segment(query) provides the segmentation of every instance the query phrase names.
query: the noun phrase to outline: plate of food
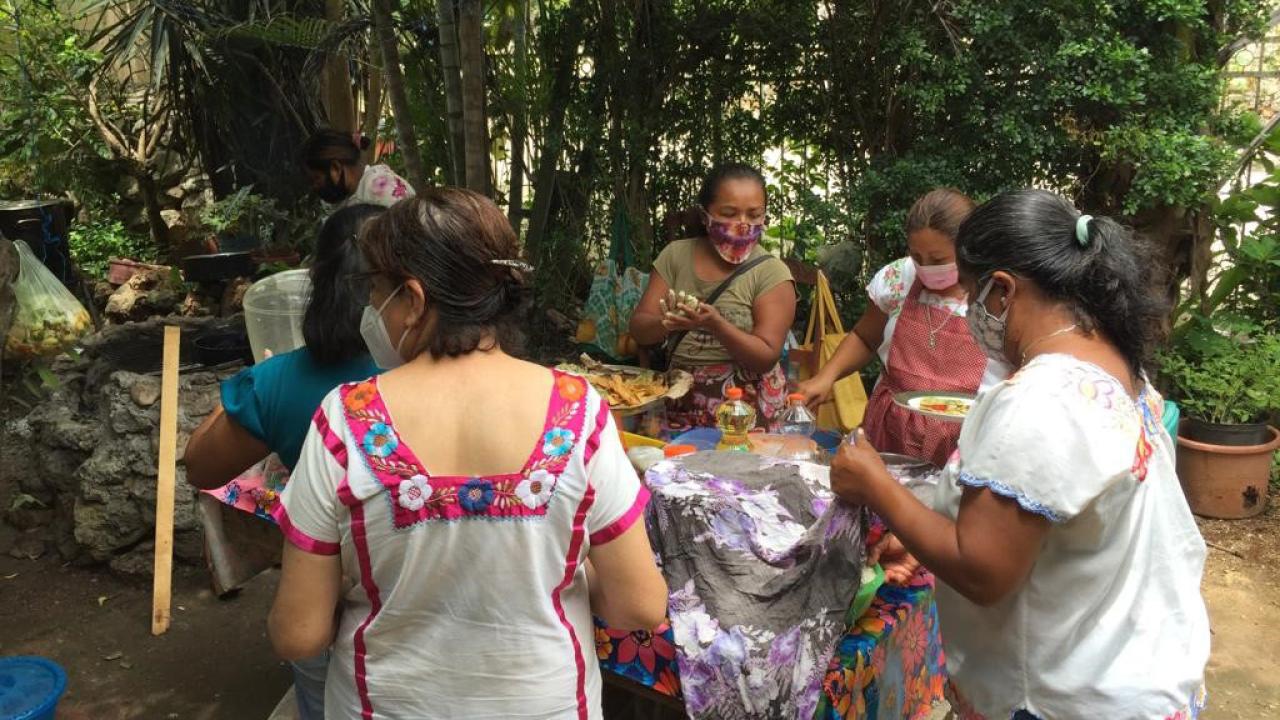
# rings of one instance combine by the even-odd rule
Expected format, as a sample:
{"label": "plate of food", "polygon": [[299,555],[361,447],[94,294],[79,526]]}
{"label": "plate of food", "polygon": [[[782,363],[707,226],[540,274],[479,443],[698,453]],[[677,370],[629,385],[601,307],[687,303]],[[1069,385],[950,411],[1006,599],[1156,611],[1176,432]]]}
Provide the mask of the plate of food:
{"label": "plate of food", "polygon": [[583,354],[577,364],[563,363],[558,366],[559,370],[584,377],[606,400],[614,412],[621,416],[641,413],[666,399],[677,399],[684,396],[692,387],[692,377],[689,373],[678,370],[661,373],[637,367],[603,364]]}
{"label": "plate of food", "polygon": [[924,415],[952,422],[962,422],[971,410],[976,398],[971,394],[941,391],[903,392],[894,397],[895,404]]}

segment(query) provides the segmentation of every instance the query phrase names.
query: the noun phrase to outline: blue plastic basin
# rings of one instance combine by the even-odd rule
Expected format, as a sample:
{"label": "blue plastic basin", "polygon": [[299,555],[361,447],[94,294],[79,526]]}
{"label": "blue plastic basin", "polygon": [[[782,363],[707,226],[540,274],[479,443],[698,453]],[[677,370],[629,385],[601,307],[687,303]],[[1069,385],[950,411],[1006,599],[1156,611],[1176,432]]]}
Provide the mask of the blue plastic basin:
{"label": "blue plastic basin", "polygon": [[58,703],[66,688],[67,678],[63,669],[57,664],[47,659],[33,656],[0,657],[0,718],[7,720],[53,720]]}

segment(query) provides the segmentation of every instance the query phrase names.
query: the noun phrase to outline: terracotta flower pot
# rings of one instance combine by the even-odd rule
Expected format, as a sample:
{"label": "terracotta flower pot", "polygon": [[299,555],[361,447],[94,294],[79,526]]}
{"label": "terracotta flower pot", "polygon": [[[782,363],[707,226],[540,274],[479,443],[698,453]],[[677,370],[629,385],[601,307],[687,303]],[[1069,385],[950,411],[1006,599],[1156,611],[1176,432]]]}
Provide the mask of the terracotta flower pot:
{"label": "terracotta flower pot", "polygon": [[1179,478],[1191,510],[1198,515],[1215,518],[1234,519],[1257,515],[1265,509],[1273,454],[1280,446],[1280,430],[1269,426],[1271,440],[1263,444],[1247,446],[1232,446],[1216,445],[1189,439],[1179,434],[1178,441],[1177,467]]}

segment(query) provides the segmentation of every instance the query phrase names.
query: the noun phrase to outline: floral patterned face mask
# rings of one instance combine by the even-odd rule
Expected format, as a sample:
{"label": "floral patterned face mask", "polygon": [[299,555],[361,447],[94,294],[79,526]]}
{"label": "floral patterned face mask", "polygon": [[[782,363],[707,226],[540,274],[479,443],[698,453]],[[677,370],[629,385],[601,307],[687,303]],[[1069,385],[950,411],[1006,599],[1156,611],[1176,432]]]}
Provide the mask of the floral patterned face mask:
{"label": "floral patterned face mask", "polygon": [[978,345],[989,358],[1000,363],[1009,364],[1004,349],[1008,307],[998,316],[992,315],[985,305],[985,301],[994,285],[993,277],[985,285],[968,309],[967,322],[970,332]]}
{"label": "floral patterned face mask", "polygon": [[719,220],[709,217],[706,224],[709,239],[719,255],[728,263],[738,265],[747,260],[759,242],[763,234],[764,224]]}

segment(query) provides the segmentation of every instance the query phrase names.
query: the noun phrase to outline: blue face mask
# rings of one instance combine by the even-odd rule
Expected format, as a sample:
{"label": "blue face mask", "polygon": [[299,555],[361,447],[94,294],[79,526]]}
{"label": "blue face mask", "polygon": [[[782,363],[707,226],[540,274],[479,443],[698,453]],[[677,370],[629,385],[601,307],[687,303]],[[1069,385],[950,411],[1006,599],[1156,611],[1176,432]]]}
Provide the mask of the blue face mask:
{"label": "blue face mask", "polygon": [[403,365],[405,361],[399,352],[408,332],[408,327],[403,331],[398,342],[393,345],[382,316],[383,312],[403,286],[397,287],[377,309],[370,305],[364,306],[360,327],[360,333],[376,365],[383,370],[390,370]]}
{"label": "blue face mask", "polygon": [[985,306],[985,301],[994,286],[994,277],[985,284],[975,300],[968,308],[967,323],[971,334],[978,345],[990,359],[1005,365],[1010,365],[1004,350],[1008,310],[1007,306],[999,316],[992,315]]}

